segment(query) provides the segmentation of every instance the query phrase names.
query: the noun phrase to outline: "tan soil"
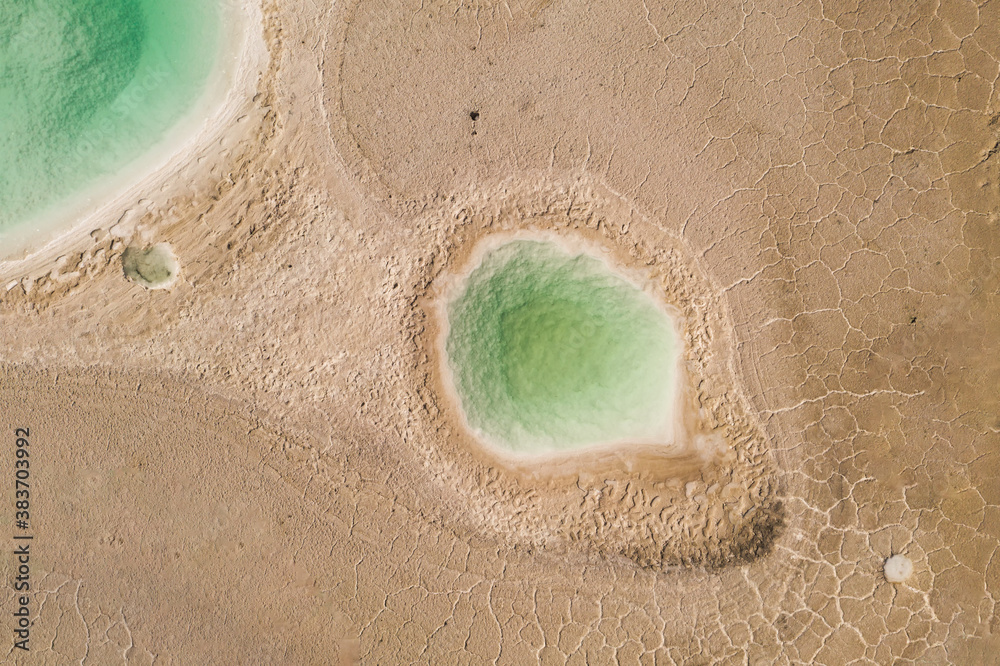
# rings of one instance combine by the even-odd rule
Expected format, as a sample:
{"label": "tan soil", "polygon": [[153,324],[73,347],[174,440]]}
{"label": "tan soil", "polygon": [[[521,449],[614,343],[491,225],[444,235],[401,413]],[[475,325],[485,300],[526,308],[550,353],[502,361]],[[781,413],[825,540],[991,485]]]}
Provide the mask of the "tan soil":
{"label": "tan soil", "polygon": [[[271,63],[243,117],[154,190],[27,262],[0,264],[0,434],[0,475],[13,475],[13,428],[31,427],[36,597],[32,655],[15,654],[18,663],[376,663],[816,663],[986,663],[1000,651],[1000,356],[995,352],[1000,331],[1000,2],[598,3],[579,0],[324,3],[268,0],[263,11]],[[692,451],[679,470],[655,452],[620,451],[618,459],[517,470],[476,448],[435,375],[433,294],[481,235],[543,229],[605,246],[680,314]],[[171,289],[147,290],[124,277],[123,250],[169,242],[182,267]],[[903,584],[886,582],[882,565],[897,552],[912,560],[914,572]],[[0,499],[6,525],[12,525],[13,496]]]}

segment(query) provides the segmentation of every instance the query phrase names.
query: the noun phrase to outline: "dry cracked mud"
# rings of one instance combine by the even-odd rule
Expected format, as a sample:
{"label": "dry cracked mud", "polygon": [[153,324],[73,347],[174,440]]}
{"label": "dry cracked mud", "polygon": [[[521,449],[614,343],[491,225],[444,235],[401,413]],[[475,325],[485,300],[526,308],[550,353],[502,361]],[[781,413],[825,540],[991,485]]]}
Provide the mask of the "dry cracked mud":
{"label": "dry cracked mud", "polygon": [[[263,29],[271,58],[252,103],[217,142],[200,148],[173,176],[89,229],[23,261],[0,263],[0,433],[31,427],[36,551],[33,651],[3,650],[15,663],[377,663],[772,664],[986,663],[1000,651],[1000,359],[995,351],[1000,331],[1000,2],[586,2],[574,0],[404,2],[265,0]],[[501,460],[471,442],[437,376],[433,300],[438,280],[461,264],[480,237],[526,230],[551,232],[602,246],[680,313],[692,456],[633,450],[534,468]],[[181,267],[171,288],[150,290],[125,278],[123,252],[168,242]],[[914,571],[904,582],[889,583],[882,566],[895,553],[909,557]],[[4,454],[0,474],[13,474],[13,456]]]}

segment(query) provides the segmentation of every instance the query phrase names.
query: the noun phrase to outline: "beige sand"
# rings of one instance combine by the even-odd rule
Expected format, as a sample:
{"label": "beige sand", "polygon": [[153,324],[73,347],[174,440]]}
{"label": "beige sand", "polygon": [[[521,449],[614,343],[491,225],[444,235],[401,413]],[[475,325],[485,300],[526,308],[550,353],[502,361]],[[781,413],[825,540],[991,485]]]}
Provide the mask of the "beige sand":
{"label": "beige sand", "polygon": [[[35,651],[17,663],[351,663],[686,663],[985,663],[1000,651],[1000,453],[998,262],[1000,183],[1000,3],[659,3],[527,2],[266,2],[263,29],[272,60],[252,103],[219,145],[200,149],[167,181],[27,262],[0,266],[1,475],[13,474],[13,428],[31,427],[36,598]],[[683,327],[688,414],[702,455],[671,466],[648,451],[521,473],[474,448],[434,375],[432,297],[437,283],[482,234],[540,228],[601,245],[648,278]],[[172,289],[148,291],[123,276],[123,251],[168,241],[183,267]],[[887,581],[882,567],[896,553],[911,560],[914,572],[900,584]],[[14,499],[0,495],[8,526]],[[130,226],[112,230],[127,207]]]}

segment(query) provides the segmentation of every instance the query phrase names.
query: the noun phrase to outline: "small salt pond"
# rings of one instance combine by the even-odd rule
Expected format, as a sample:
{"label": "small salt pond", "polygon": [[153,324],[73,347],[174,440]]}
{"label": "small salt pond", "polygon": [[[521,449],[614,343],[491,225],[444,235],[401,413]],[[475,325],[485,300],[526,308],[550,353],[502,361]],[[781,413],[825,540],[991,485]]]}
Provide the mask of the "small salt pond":
{"label": "small salt pond", "polygon": [[180,123],[191,121],[191,113],[207,113],[203,102],[219,79],[215,74],[232,44],[224,24],[231,17],[234,3],[202,0],[47,0],[43,2],[0,2],[0,257],[8,256],[52,229],[54,218],[65,218],[89,204],[99,204],[142,176],[151,165],[140,160],[152,150],[174,150],[183,139],[170,131]]}
{"label": "small salt pond", "polygon": [[486,253],[447,305],[446,348],[448,373],[469,426],[490,444],[515,453],[545,453],[601,444],[670,441],[677,376],[677,344],[672,320],[653,298],[597,257],[569,250],[549,241],[513,240]]}

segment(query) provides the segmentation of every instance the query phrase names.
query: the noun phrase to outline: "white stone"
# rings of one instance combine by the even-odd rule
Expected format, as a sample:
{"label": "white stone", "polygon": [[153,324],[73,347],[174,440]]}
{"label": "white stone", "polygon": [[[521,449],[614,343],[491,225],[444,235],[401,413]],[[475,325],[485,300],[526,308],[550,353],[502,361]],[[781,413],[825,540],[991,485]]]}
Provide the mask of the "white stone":
{"label": "white stone", "polygon": [[913,565],[910,559],[903,555],[899,554],[895,554],[886,560],[884,566],[884,573],[886,580],[892,583],[901,583],[908,579],[912,573],[913,569]]}

